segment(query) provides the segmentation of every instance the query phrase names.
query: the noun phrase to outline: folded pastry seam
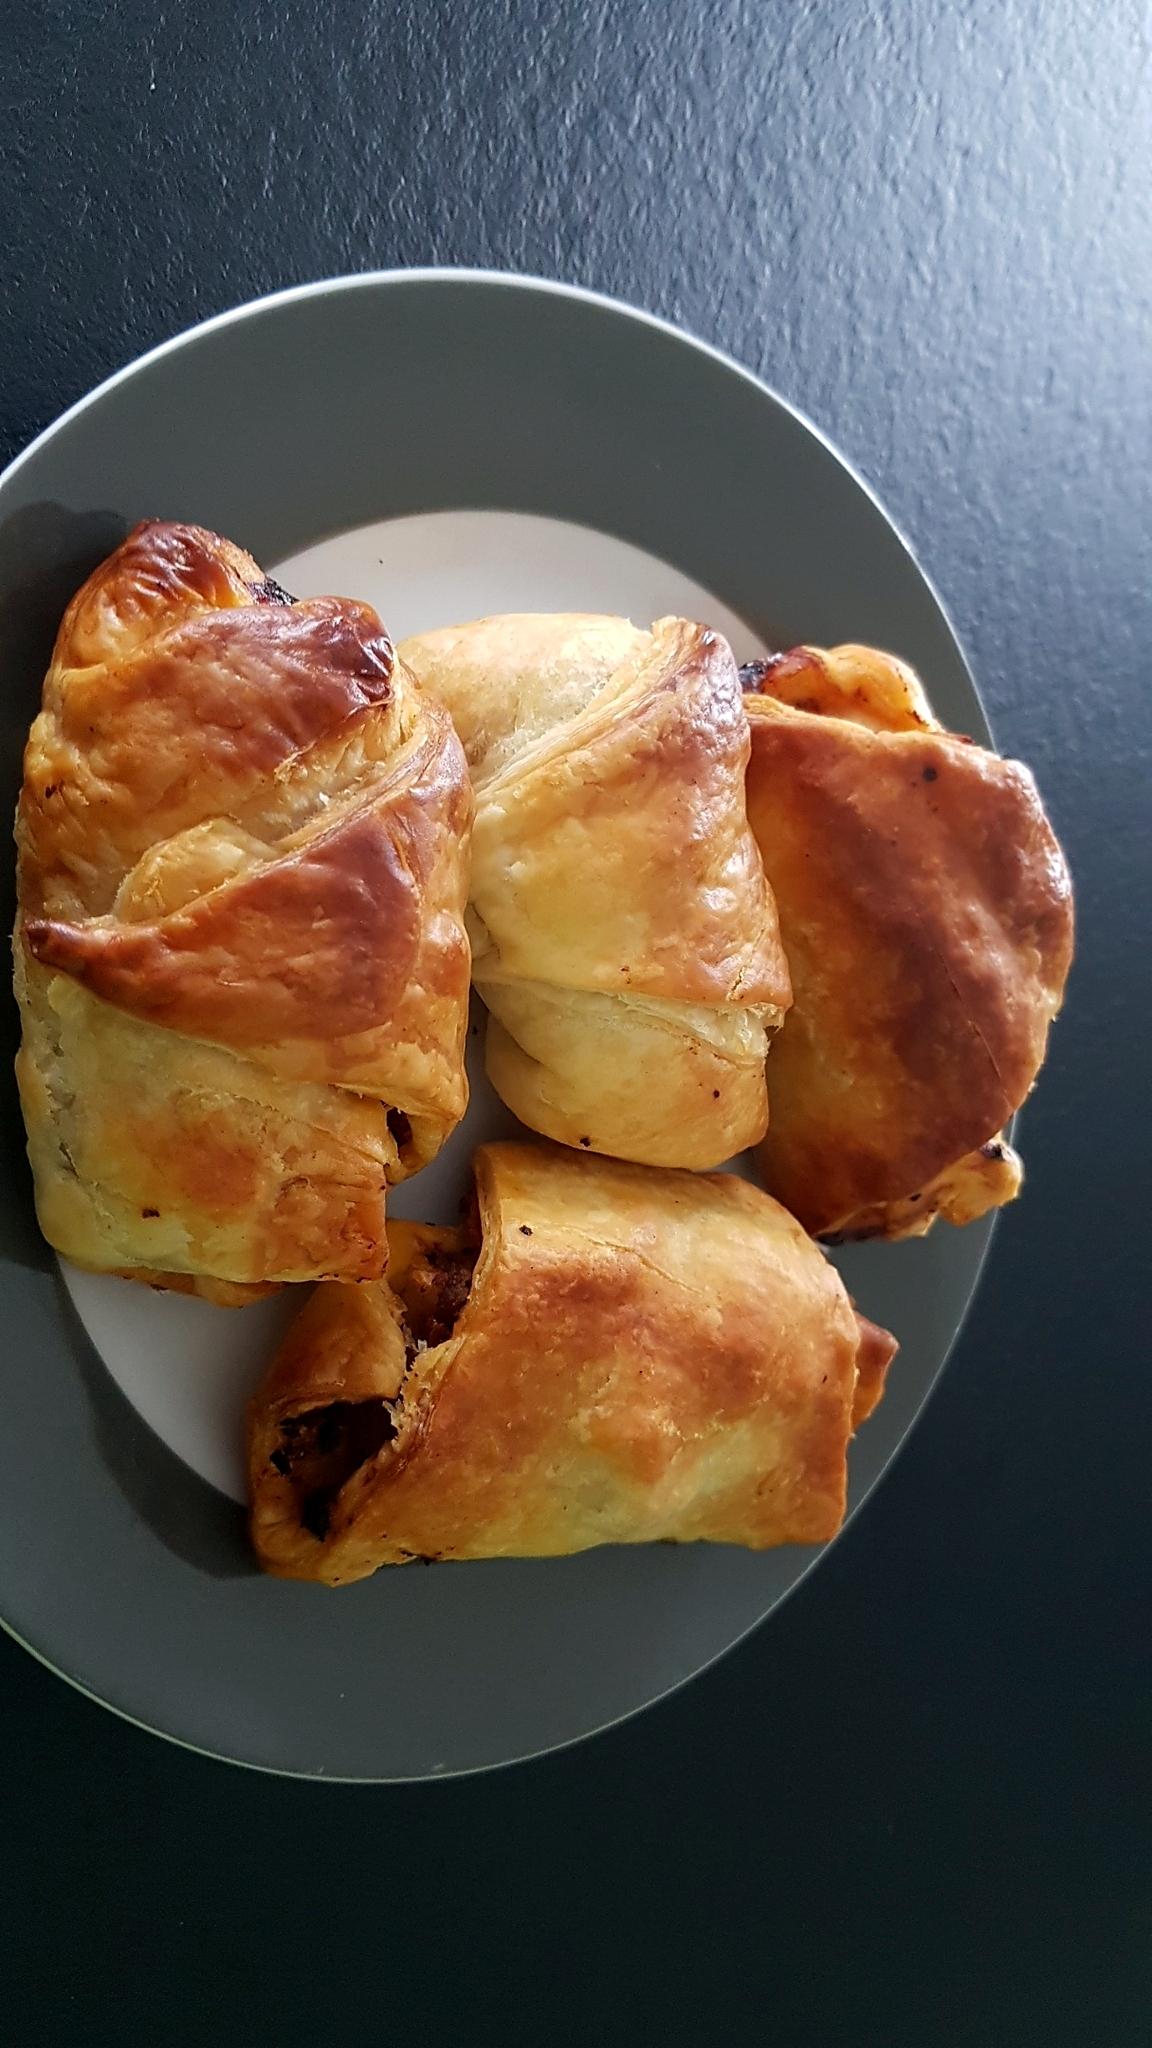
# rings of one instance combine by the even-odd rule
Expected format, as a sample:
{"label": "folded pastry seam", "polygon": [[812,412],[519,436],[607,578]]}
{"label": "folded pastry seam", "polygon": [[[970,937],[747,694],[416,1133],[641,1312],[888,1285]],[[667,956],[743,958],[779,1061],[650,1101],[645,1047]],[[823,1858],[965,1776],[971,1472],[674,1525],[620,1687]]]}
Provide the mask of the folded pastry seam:
{"label": "folded pastry seam", "polygon": [[476,936],[474,979],[490,1010],[487,1069],[496,1091],[526,1126],[564,1144],[648,1164],[711,1169],[761,1136],[769,1115],[764,1063],[770,1037],[792,997],[773,904],[748,826],[744,782],[750,742],[734,657],[721,634],[688,620],[661,618],[647,633],[623,619],[575,614],[491,617],[403,641],[399,655],[449,708],[464,744],[477,792],[469,921]]}
{"label": "folded pastry seam", "polygon": [[896,1341],[856,1313],[829,1261],[770,1196],[731,1175],[702,1176],[574,1155],[559,1147],[502,1142],[476,1153],[477,1220],[455,1231],[391,1222],[389,1278],[373,1284],[319,1286],[292,1327],[250,1408],[249,1461],[253,1543],[266,1570],[339,1586],[412,1559],[564,1554],[604,1543],[707,1540],[757,1546],[827,1540],[844,1517],[848,1440],[878,1401]]}
{"label": "folded pastry seam", "polygon": [[53,1246],[80,1265],[233,1302],[330,1274],[369,1279],[383,1271],[385,1187],[428,1162],[464,1111],[469,954],[463,920],[472,801],[467,766],[447,713],[417,687],[370,606],[343,598],[294,599],[233,544],[197,527],[145,521],[91,576],[66,609],[26,753],[20,808],[16,983],[23,1024],[18,1072],[41,1225]]}

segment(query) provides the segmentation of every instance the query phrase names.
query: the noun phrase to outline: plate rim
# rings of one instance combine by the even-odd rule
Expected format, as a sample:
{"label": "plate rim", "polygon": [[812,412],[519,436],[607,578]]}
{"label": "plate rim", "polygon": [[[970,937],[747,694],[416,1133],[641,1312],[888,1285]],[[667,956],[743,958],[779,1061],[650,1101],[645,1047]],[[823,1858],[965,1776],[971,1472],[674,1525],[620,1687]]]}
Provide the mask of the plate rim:
{"label": "plate rim", "polygon": [[995,748],[995,730],[954,619],[907,533],[854,462],[801,406],[786,398],[756,372],[723,349],[681,325],[616,296],[588,287],[527,272],[491,269],[480,266],[425,265],[341,273],[286,287],[241,302],[188,326],[132,358],[91,387],[37,433],[0,472],[0,492],[25,464],[69,424],[120,384],[147,367],[210,334],[288,304],[331,293],[403,285],[479,284],[567,298],[657,330],[667,339],[712,358],[721,367],[753,386],[764,399],[799,423],[849,475],[893,533],[926,586],[953,639]]}

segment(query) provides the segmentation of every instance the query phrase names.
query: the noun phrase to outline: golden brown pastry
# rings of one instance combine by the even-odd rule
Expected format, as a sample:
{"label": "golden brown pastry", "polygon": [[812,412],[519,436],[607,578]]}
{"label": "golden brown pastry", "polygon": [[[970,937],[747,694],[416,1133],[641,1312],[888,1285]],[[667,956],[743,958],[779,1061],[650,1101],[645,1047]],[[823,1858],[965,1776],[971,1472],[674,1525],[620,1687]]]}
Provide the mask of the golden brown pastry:
{"label": "golden brown pastry", "polygon": [[312,1294],[250,1408],[249,1453],[253,1540],[261,1562],[272,1573],[341,1584],[413,1559],[569,1554],[601,1543],[708,1540],[757,1547],[830,1538],[845,1513],[846,1448],[854,1426],[878,1401],[895,1340],[856,1315],[836,1272],[791,1217],[765,1193],[739,1180],[582,1159],[555,1147],[513,1143],[482,1147],[475,1157],[477,1211],[459,1231],[391,1223],[389,1279],[364,1287],[325,1283]]}
{"label": "golden brown pastry", "polygon": [[1072,951],[1072,896],[1064,860],[1028,770],[939,727],[911,670],[876,650],[848,645],[830,652],[805,647],[743,671],[752,736],[747,807],[778,907],[795,1000],[772,1054],[772,1123],[759,1153],[767,1187],[817,1236],[897,1238],[922,1234],[938,1215],[961,1224],[1014,1197],[1021,1182],[1021,1163],[1000,1132],[1033,1085],[1061,999]]}
{"label": "golden brown pastry", "polygon": [[384,1188],[431,1158],[463,1112],[468,953],[463,927],[470,800],[466,763],[446,713],[413,684],[370,607],[337,597],[294,603],[236,546],[194,526],[142,523],[85,584],[66,611],[29,741],[18,816],[19,904],[14,963],[24,1031],[18,1072],[42,1230],[57,1249],[79,1264],[233,1301],[285,1280],[374,1277],[384,1268]]}
{"label": "golden brown pastry", "polygon": [[648,633],[619,618],[559,614],[498,616],[403,642],[401,656],[448,705],[464,744],[476,791],[470,920],[475,981],[490,1011],[486,1064],[495,1088],[524,1124],[573,1147],[661,1165],[711,1168],[763,1134],[767,1118],[764,1056],[791,994],[773,906],[747,824],[743,783],[749,742],[735,662],[722,636],[680,619],[664,619]]}

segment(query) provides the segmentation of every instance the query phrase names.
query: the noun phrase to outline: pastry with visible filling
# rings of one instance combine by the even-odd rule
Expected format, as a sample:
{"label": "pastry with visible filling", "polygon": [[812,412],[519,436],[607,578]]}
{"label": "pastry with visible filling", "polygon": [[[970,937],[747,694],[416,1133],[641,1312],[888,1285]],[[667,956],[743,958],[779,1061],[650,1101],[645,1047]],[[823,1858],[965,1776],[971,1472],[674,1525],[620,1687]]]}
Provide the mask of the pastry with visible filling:
{"label": "pastry with visible filling", "polygon": [[848,1439],[879,1399],[895,1340],[857,1315],[835,1270],[791,1216],[761,1190],[728,1174],[706,1176],[577,1157],[557,1147],[501,1142],[476,1153],[474,1212],[458,1230],[389,1222],[389,1275],[364,1287],[325,1282],[312,1293],[251,1405],[249,1425],[251,1524],[256,1553],[269,1572],[339,1585],[414,1559],[568,1554],[602,1543],[707,1540],[759,1548],[829,1539],[844,1517]]}

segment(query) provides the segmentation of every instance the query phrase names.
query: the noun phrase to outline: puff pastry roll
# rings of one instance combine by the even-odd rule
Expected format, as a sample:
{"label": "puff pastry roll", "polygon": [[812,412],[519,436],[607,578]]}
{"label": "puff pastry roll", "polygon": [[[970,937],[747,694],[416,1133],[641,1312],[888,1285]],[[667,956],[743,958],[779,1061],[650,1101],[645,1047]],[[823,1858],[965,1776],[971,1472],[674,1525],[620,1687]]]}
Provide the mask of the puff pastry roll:
{"label": "puff pastry roll", "polygon": [[759,1153],[767,1187],[816,1235],[832,1237],[921,1235],[938,1216],[964,1223],[1017,1194],[1022,1166],[1000,1131],[1034,1084],[1070,965],[1073,937],[1072,890],[1063,857],[1028,770],[938,727],[914,674],[894,658],[863,646],[802,648],[743,670],[752,736],[748,812],[777,902],[796,998],[772,1055],[773,1121]]}
{"label": "puff pastry roll", "polygon": [[370,607],[335,597],[293,603],[238,547],[194,526],[143,523],[94,574],[66,610],[28,744],[17,824],[19,876],[15,964],[24,1035],[17,1065],[41,1226],[54,1247],[81,1265],[233,1301],[283,1281],[379,1275],[385,1259],[384,1188],[431,1158],[466,1106],[463,1054],[469,967],[463,920],[471,797],[465,760],[446,712],[414,685]]}
{"label": "puff pastry roll", "polygon": [[744,782],[749,740],[736,667],[727,642],[702,626],[669,617],[645,632],[616,617],[555,614],[494,617],[406,640],[400,654],[449,707],[465,747],[476,791],[470,922],[476,984],[488,1005],[487,1066],[496,1091],[526,1125],[570,1146],[653,1164],[711,1168],[762,1135],[767,1119],[764,1053],[791,995],[774,909],[746,819]]}
{"label": "puff pastry roll", "polygon": [[263,1566],[276,1574],[341,1584],[414,1559],[568,1554],[602,1543],[709,1540],[758,1548],[830,1538],[845,1513],[846,1449],[855,1423],[876,1404],[895,1340],[857,1317],[836,1272],[791,1216],[759,1189],[728,1175],[702,1176],[577,1157],[559,1148],[506,1142],[477,1152],[475,1217],[457,1231],[390,1222],[389,1278],[363,1288],[327,1282],[312,1294],[251,1406],[249,1445],[253,1540]]}

